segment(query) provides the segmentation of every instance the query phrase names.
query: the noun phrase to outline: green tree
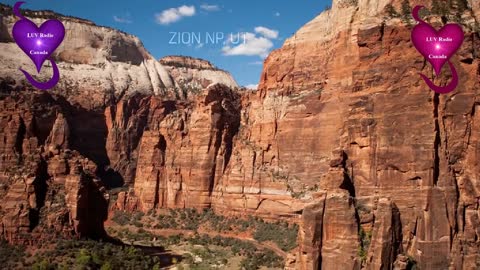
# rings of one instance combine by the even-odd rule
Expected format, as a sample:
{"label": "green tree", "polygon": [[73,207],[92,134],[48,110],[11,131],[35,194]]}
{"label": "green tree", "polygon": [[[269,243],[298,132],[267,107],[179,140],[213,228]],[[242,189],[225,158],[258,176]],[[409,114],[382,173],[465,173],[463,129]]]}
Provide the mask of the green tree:
{"label": "green tree", "polygon": [[456,16],[458,22],[461,22],[462,20],[462,16],[465,11],[469,8],[468,3],[466,0],[455,0],[456,6],[456,12],[455,16]]}
{"label": "green tree", "polygon": [[399,16],[399,15],[395,8],[392,4],[388,4],[385,6],[385,10],[389,17],[395,18]]}
{"label": "green tree", "polygon": [[442,16],[446,16],[448,13],[448,7],[449,3],[446,2],[448,1],[437,0],[433,0],[432,3],[431,12],[436,15]]}
{"label": "green tree", "polygon": [[109,261],[105,262],[101,267],[100,270],[113,270],[113,268],[110,262]]}
{"label": "green tree", "polygon": [[76,257],[76,262],[79,266],[83,267],[87,267],[88,266],[92,263],[92,258],[88,250],[84,248],[81,248]]}
{"label": "green tree", "polygon": [[462,13],[469,8],[469,5],[467,0],[456,0],[456,4],[458,11]]}
{"label": "green tree", "polygon": [[32,269],[35,270],[48,270],[55,269],[48,261],[47,259],[43,259],[42,261],[34,263],[32,266]]}
{"label": "green tree", "polygon": [[417,269],[417,263],[415,259],[411,256],[406,256],[408,257],[407,264],[407,269],[413,269],[411,270]]}
{"label": "green tree", "polygon": [[401,5],[401,11],[402,19],[408,24],[410,24],[411,16],[411,10],[412,12],[410,5],[409,0],[404,0]]}
{"label": "green tree", "polygon": [[439,15],[441,11],[441,6],[438,0],[434,0],[432,1],[431,12],[434,14]]}
{"label": "green tree", "polygon": [[419,15],[421,19],[425,19],[427,16],[431,15],[431,13],[428,9],[424,8],[422,8],[421,10],[420,8]]}

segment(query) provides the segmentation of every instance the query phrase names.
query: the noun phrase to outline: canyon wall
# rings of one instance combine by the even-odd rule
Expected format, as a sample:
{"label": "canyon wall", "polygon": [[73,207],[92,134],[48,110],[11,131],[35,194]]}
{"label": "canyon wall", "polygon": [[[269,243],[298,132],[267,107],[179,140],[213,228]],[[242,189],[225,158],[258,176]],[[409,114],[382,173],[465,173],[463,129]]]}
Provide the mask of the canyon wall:
{"label": "canyon wall", "polygon": [[[270,122],[275,124],[276,134],[269,137],[272,141],[270,148],[280,157],[277,167],[286,166],[286,175],[299,178],[304,183],[317,182],[321,187],[330,152],[339,148],[347,155],[345,168],[352,183],[350,199],[355,200],[359,238],[371,238],[368,244],[362,244],[358,253],[367,269],[384,269],[394,265],[400,269],[414,263],[421,269],[475,269],[479,267],[478,241],[480,184],[477,158],[479,153],[477,139],[478,133],[479,83],[478,34],[475,29],[477,11],[464,10],[460,20],[465,32],[465,42],[453,59],[462,83],[453,93],[441,96],[429,90],[417,72],[433,75],[431,66],[426,63],[410,42],[411,21],[389,16],[384,8],[389,1],[359,1],[355,4],[350,1],[334,1],[332,9],[315,18],[287,40],[282,48],[270,54],[266,61],[259,88],[263,107],[271,100],[280,100],[276,108],[284,108]],[[321,188],[327,194],[310,202],[304,209],[297,266],[303,269],[321,268],[329,270],[332,251],[323,242],[332,228],[328,215],[334,215],[340,220],[346,219],[343,212],[328,213],[328,194],[337,193],[333,188]],[[445,68],[441,77],[434,80],[436,84],[445,84],[450,80],[449,71]],[[349,238],[345,228],[336,235],[339,244]],[[438,16],[430,16],[428,21],[440,28],[442,24]],[[400,1],[392,4],[400,14]],[[339,206],[347,200],[336,201]],[[311,129],[315,135],[307,135]],[[351,265],[341,269],[352,269]],[[350,251],[349,256],[357,256]]]}
{"label": "canyon wall", "polygon": [[107,218],[108,196],[101,180],[96,175],[97,167],[95,163],[82,156],[77,152],[69,150],[69,124],[63,113],[68,113],[68,108],[64,108],[45,93],[15,93],[0,100],[0,120],[1,126],[0,139],[0,203],[0,234],[11,243],[30,244],[38,244],[44,239],[56,236],[71,237],[105,237],[103,223]]}
{"label": "canyon wall", "polygon": [[[61,20],[66,29],[66,37],[54,55],[61,73],[61,80],[55,88],[43,94],[33,90],[18,71],[20,67],[32,72],[31,61],[22,53],[11,37],[11,30],[16,20],[10,7],[0,4],[0,46],[1,50],[0,87],[0,105],[2,110],[0,116],[0,161],[0,234],[11,242],[35,244],[46,238],[58,235],[73,237],[105,237],[103,222],[107,219],[109,198],[107,189],[122,186],[129,175],[117,162],[115,153],[108,145],[114,134],[104,112],[107,107],[118,102],[132,104],[138,100],[151,100],[153,117],[160,115],[163,107],[165,118],[178,106],[190,111],[186,106],[192,103],[206,86],[221,82],[232,88],[238,87],[230,74],[216,68],[205,60],[182,57],[168,57],[168,63],[164,66],[147,52],[138,38],[111,28],[99,26],[87,20],[65,16],[48,11],[25,11],[25,16],[40,25],[46,19],[55,18]],[[130,166],[136,168],[135,147],[123,145],[119,146],[135,158]],[[140,122],[132,137],[142,138],[146,122]],[[42,81],[51,75],[50,67],[45,64],[39,77]],[[175,165],[171,173],[175,174],[179,165]],[[215,105],[215,110],[221,113],[220,105]],[[207,100],[206,105],[217,101]],[[215,152],[211,162],[216,162]],[[124,158],[124,151],[117,157]]]}

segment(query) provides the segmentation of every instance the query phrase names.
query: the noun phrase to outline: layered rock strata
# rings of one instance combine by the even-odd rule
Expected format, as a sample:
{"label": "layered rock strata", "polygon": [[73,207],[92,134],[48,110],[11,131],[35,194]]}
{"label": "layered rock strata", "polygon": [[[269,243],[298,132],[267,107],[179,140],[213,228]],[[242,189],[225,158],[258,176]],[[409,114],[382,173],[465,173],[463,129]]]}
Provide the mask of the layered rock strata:
{"label": "layered rock strata", "polygon": [[[71,103],[89,110],[102,109],[126,96],[134,95],[138,93],[184,99],[199,92],[198,87],[204,85],[207,81],[211,83],[224,83],[232,87],[237,87],[236,83],[229,73],[214,69],[178,69],[163,65],[152,56],[144,47],[141,41],[135,36],[111,28],[99,26],[90,21],[73,17],[66,16],[48,11],[26,11],[26,17],[38,25],[50,18],[57,18],[65,25],[65,38],[53,55],[58,65],[62,79],[51,92],[62,96]],[[2,75],[11,77],[20,83],[24,82],[23,74],[17,70],[21,67],[32,74],[37,74],[31,60],[20,50],[11,37],[11,30],[16,20],[10,7],[1,4],[0,9],[0,48],[3,57],[0,59]],[[38,77],[44,81],[48,80],[52,74],[50,64],[46,61]],[[189,58],[178,57],[173,62],[190,62]],[[28,8],[28,3],[21,7]]]}
{"label": "layered rock strata", "polygon": [[107,216],[108,196],[103,184],[96,176],[97,167],[95,163],[82,156],[77,152],[67,149],[70,140],[69,125],[63,113],[68,113],[47,94],[21,93],[0,100],[0,121],[4,126],[2,130],[0,176],[0,231],[2,237],[13,243],[34,244],[56,235],[67,237],[105,237],[103,223]]}

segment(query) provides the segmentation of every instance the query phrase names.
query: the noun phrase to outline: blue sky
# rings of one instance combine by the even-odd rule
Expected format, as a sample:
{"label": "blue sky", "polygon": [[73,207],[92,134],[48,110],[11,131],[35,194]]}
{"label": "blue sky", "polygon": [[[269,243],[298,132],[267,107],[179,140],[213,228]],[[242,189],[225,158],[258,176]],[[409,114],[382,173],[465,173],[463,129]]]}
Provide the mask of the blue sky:
{"label": "blue sky", "polygon": [[[186,55],[205,59],[211,61],[215,65],[230,72],[240,85],[258,84],[265,56],[272,50],[282,46],[283,42],[301,27],[320,13],[326,7],[331,5],[331,0],[272,0],[210,1],[148,0],[102,0],[27,0],[22,7],[35,10],[42,9],[48,9],[64,14],[92,20],[97,24],[116,28],[139,37],[149,52],[157,59],[167,55]],[[12,5],[17,1],[1,0],[2,3]]]}

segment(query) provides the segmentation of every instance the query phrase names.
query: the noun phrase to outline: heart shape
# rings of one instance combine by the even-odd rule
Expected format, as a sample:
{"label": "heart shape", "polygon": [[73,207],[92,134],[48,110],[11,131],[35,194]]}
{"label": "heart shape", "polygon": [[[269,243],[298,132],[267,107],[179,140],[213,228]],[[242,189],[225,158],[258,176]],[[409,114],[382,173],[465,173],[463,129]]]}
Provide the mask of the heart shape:
{"label": "heart shape", "polygon": [[63,41],[65,34],[65,29],[62,23],[57,20],[49,20],[45,22],[38,28],[36,24],[27,19],[21,19],[15,23],[12,32],[13,37],[18,46],[27,54],[36,66],[38,72],[39,72],[44,62],[55,50]]}
{"label": "heart shape", "polygon": [[462,44],[464,39],[464,34],[462,28],[456,24],[447,24],[438,31],[428,24],[423,22],[422,22],[413,28],[411,38],[412,42],[417,50],[430,62],[434,69],[436,75],[440,74],[443,65],[452,57]]}

